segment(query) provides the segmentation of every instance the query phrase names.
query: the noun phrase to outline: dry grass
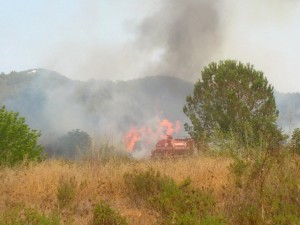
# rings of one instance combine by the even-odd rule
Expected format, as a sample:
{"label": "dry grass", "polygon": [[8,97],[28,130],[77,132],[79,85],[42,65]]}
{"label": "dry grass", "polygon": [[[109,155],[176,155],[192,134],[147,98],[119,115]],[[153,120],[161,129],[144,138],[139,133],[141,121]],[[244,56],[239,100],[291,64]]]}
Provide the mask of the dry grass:
{"label": "dry grass", "polygon": [[179,182],[188,177],[192,179],[192,186],[200,188],[204,187],[212,188],[219,204],[222,205],[222,191],[228,184],[228,166],[231,160],[223,158],[196,157],[198,158],[184,158],[169,160],[157,160],[133,161],[121,163],[112,160],[104,165],[96,162],[68,162],[56,160],[46,161],[40,164],[21,167],[11,169],[5,168],[0,169],[0,213],[19,205],[27,207],[33,207],[47,213],[58,209],[57,192],[59,181],[61,177],[68,179],[74,176],[77,184],[75,200],[72,205],[61,211],[63,222],[74,224],[88,224],[91,219],[93,206],[101,200],[106,200],[124,216],[126,217],[131,224],[153,224],[157,217],[156,213],[145,208],[137,208],[130,200],[127,196],[123,178],[124,173],[136,170],[145,170],[150,167],[161,172],[163,174],[170,176]]}

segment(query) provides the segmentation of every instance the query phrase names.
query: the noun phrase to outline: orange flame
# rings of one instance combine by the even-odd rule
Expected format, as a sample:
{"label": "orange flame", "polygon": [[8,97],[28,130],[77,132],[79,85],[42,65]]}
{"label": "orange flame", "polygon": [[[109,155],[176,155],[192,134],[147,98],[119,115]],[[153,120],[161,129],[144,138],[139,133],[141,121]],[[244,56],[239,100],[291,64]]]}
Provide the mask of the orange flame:
{"label": "orange flame", "polygon": [[133,150],[136,143],[137,142],[141,139],[141,135],[137,129],[135,128],[131,128],[127,133],[125,137],[125,144],[128,151],[132,151]]}
{"label": "orange flame", "polygon": [[161,126],[159,127],[166,128],[166,133],[167,135],[171,135],[175,132],[176,134],[180,129],[180,122],[178,121],[176,121],[174,128],[173,125],[169,120],[165,119],[161,120],[163,121],[160,121],[159,125]]}
{"label": "orange flame", "polygon": [[174,133],[178,133],[180,130],[181,126],[179,121],[176,121],[174,124],[169,121],[170,120],[164,119],[157,123],[155,128],[147,127],[132,127],[125,135],[125,143],[127,151],[131,152],[135,149],[137,142],[141,141],[142,140],[143,141],[143,145],[149,147],[153,147],[153,141],[159,139],[157,138],[162,138],[166,135],[173,135]]}

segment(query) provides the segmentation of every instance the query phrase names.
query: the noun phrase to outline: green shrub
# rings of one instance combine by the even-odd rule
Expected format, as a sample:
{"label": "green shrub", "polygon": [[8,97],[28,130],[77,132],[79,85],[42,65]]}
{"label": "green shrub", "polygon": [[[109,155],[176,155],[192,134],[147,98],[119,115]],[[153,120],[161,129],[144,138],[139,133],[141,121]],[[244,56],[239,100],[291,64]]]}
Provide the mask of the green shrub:
{"label": "green shrub", "polygon": [[9,166],[14,165],[21,162],[25,160],[34,161],[38,161],[42,159],[41,155],[43,148],[37,144],[38,137],[42,134],[35,130],[31,130],[25,122],[25,118],[19,117],[18,113],[11,111],[7,111],[4,105],[0,110],[0,164]]}
{"label": "green shrub", "polygon": [[23,208],[13,208],[15,209],[8,210],[3,212],[0,216],[0,225],[29,225],[27,224],[34,225],[59,225],[60,223],[60,218],[58,214],[53,212],[48,215],[46,215],[42,213],[35,209],[29,208],[21,209]]}
{"label": "green shrub", "polygon": [[104,202],[100,202],[100,203],[96,205],[93,211],[93,218],[91,224],[92,225],[128,225],[128,224],[125,218],[120,215],[115,211],[107,204]]}
{"label": "green shrub", "polygon": [[[225,209],[228,218],[232,224],[277,224],[281,225],[290,224],[300,224],[300,188],[300,163],[299,159],[282,150],[279,152],[265,155],[262,157],[258,157],[254,160],[236,159],[232,167],[232,172],[234,176],[240,180],[240,184],[237,184],[237,189],[233,189],[232,198],[228,200]],[[245,170],[243,165],[247,165]]]}
{"label": "green shrub", "polygon": [[58,204],[59,208],[63,208],[71,204],[73,201],[74,200],[77,186],[77,183],[74,176],[68,179],[61,177],[59,181],[59,184],[57,192],[57,196]]}
{"label": "green shrub", "polygon": [[124,175],[124,180],[129,190],[129,194],[138,204],[145,203],[155,210],[157,210],[162,216],[161,224],[201,224],[202,219],[206,218],[214,213],[215,207],[215,202],[209,190],[204,190],[194,189],[190,187],[191,180],[189,179],[184,180],[181,184],[177,185],[172,178],[164,176],[150,168],[149,170],[142,172],[135,171],[132,173],[128,173]]}
{"label": "green shrub", "polygon": [[200,220],[200,218],[195,216],[188,213],[177,214],[175,211],[170,218],[166,220],[162,221],[159,221],[159,224],[164,225],[175,225],[173,224],[180,225],[223,225],[224,223],[224,221],[217,217],[211,216],[202,217]]}
{"label": "green shrub", "polygon": [[297,129],[294,129],[291,140],[291,148],[293,151],[299,155],[300,155],[300,128],[295,128]]}

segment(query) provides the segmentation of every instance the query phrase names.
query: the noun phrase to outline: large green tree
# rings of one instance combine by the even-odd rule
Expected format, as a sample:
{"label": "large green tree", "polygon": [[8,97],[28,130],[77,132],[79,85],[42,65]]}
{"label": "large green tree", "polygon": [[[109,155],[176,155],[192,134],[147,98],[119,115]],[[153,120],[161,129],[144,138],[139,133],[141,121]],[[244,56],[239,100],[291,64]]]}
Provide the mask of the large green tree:
{"label": "large green tree", "polygon": [[39,160],[42,158],[41,154],[43,149],[37,142],[38,138],[41,134],[40,132],[31,129],[25,122],[25,118],[19,116],[18,112],[9,111],[8,112],[4,106],[0,110],[0,164],[5,165],[13,165],[24,160]]}
{"label": "large green tree", "polygon": [[261,71],[255,70],[253,66],[249,64],[244,64],[240,62],[232,60],[226,60],[218,63],[212,62],[203,69],[201,78],[196,82],[192,95],[187,96],[186,100],[186,104],[183,109],[184,113],[190,118],[192,125],[185,124],[185,128],[196,141],[202,140],[209,141],[209,137],[215,132],[221,132],[225,136],[232,133],[238,140],[239,145],[244,146],[251,147],[263,144],[268,147],[277,145],[282,139],[281,131],[277,128],[276,121],[278,116],[278,112],[273,93],[273,88],[268,82]]}

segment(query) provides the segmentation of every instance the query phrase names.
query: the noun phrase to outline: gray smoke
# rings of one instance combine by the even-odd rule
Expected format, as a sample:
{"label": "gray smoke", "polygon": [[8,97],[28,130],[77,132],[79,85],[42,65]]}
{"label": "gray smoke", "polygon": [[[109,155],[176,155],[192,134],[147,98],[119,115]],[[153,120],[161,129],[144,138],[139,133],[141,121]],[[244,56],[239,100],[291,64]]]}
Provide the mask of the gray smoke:
{"label": "gray smoke", "polygon": [[213,55],[221,44],[221,35],[219,27],[219,18],[217,9],[214,1],[204,0],[165,0],[161,9],[153,15],[145,19],[139,27],[138,32],[138,38],[137,40],[139,48],[145,51],[151,51],[157,59],[157,62],[147,68],[146,74],[159,74],[170,75],[192,80],[196,77],[198,78],[202,67],[205,63],[209,62]]}
{"label": "gray smoke", "polygon": [[[179,77],[192,82],[200,78],[202,68],[210,62],[232,58],[253,64],[259,69],[265,72],[268,78],[273,84],[280,83],[279,71],[286,71],[279,62],[283,56],[279,52],[291,53],[280,43],[276,43],[282,39],[272,36],[272,32],[283,34],[285,30],[280,31],[291,23],[299,5],[299,1],[291,0],[287,1],[279,0],[266,1],[248,0],[238,2],[233,0],[221,0],[217,1],[205,0],[173,0],[153,1],[152,10],[145,11],[145,15],[132,18],[124,21],[123,28],[127,31],[122,33],[114,21],[106,21],[107,29],[113,30],[108,37],[101,33],[104,17],[99,16],[102,3],[94,0],[88,0],[83,5],[77,29],[81,31],[79,37],[62,34],[67,39],[53,48],[46,60],[42,61],[41,65],[46,68],[53,69],[75,79],[86,80],[93,78],[100,79],[125,80],[152,75],[165,75]],[[151,6],[150,2],[143,0],[132,0],[133,4]],[[118,10],[123,3],[118,3],[114,0],[112,9]],[[297,57],[292,57],[289,61],[295,64]],[[102,41],[103,37],[113,40],[109,42]],[[289,68],[289,73],[294,74],[293,69]],[[287,31],[285,39],[290,38]],[[66,32],[67,28],[63,26],[62,30]],[[137,9],[133,14],[140,14]],[[127,37],[118,38],[123,35]]]}
{"label": "gray smoke", "polygon": [[[87,10],[90,7],[83,7],[83,11],[82,15],[89,15],[81,19],[80,28],[87,38],[87,43],[77,42],[70,37],[63,43],[62,43],[52,52],[44,63],[46,68],[52,68],[70,77],[81,79],[98,78],[120,80],[142,77],[150,75],[164,75],[180,77],[185,79],[194,81],[199,76],[202,66],[211,61],[212,57],[218,50],[222,42],[222,35],[219,25],[219,7],[214,1],[206,0],[165,0],[160,2],[158,9],[138,21],[127,21],[124,25],[132,36],[129,40],[113,45],[101,43],[95,36],[95,30],[99,29],[95,20],[91,20],[91,16],[96,18],[97,10],[92,10],[90,15]],[[113,39],[118,37],[110,37]]]}
{"label": "gray smoke", "polygon": [[[51,144],[70,131],[77,129],[87,132],[93,140],[95,145],[102,144],[103,139],[108,139],[116,145],[125,149],[124,140],[125,136],[131,128],[156,130],[160,121],[166,118],[173,123],[180,121],[181,125],[188,120],[183,113],[182,108],[184,104],[185,98],[192,90],[192,84],[176,78],[159,76],[155,77],[150,77],[128,81],[98,81],[94,80],[88,82],[74,81],[52,71],[41,69],[32,70],[0,76],[0,105],[5,104],[9,110],[20,112],[20,115],[25,117],[27,122],[31,128],[43,131],[42,132],[41,144],[46,145]],[[149,155],[157,140],[158,136],[153,135],[153,143],[147,145],[147,148],[140,143],[139,147],[144,150],[143,155]],[[181,131],[176,135],[186,135],[182,126]]]}

